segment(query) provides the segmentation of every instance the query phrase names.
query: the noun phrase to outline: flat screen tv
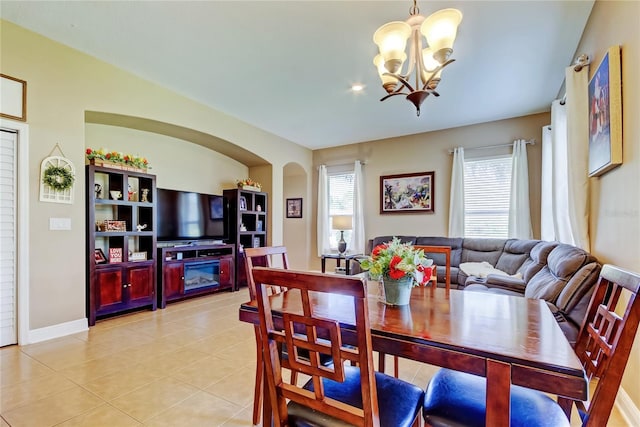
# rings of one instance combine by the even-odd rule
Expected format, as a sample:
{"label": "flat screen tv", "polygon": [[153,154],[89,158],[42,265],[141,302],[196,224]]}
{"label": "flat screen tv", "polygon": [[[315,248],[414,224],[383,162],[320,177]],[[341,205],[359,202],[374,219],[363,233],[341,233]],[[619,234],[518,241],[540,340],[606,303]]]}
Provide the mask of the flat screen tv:
{"label": "flat screen tv", "polygon": [[157,192],[158,222],[157,238],[162,241],[223,240],[228,238],[226,223],[227,210],[225,198],[220,195],[207,194],[158,188]]}

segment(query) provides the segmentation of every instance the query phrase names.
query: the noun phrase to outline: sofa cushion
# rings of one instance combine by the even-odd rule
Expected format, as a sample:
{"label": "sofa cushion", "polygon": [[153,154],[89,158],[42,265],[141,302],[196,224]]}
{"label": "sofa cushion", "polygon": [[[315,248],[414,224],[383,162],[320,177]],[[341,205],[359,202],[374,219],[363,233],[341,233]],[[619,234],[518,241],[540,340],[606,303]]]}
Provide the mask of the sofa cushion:
{"label": "sofa cushion", "polygon": [[548,256],[551,252],[558,244],[557,242],[549,242],[541,241],[531,249],[530,256],[523,264],[520,270],[524,281],[527,282],[546,265]]}
{"label": "sofa cushion", "polygon": [[521,297],[523,296],[522,292],[517,291],[508,289],[500,288],[489,287],[484,284],[477,283],[473,283],[465,287],[464,290],[467,291],[486,292],[495,294],[516,296]]}
{"label": "sofa cushion", "polygon": [[592,262],[582,267],[578,272],[573,275],[567,284],[562,290],[555,304],[558,308],[564,312],[571,312],[585,294],[589,293],[589,290],[592,289],[598,279],[601,268],[599,264],[595,262]]}
{"label": "sofa cushion", "polygon": [[496,269],[503,271],[511,275],[516,274],[525,262],[526,260],[530,259],[530,251],[541,241],[537,240],[530,240],[510,239],[505,242],[503,251],[495,265]]}
{"label": "sofa cushion", "polygon": [[476,238],[464,238],[462,245],[462,253],[460,262],[480,262],[485,261],[495,266],[499,258],[503,251],[506,240],[502,239]]}
{"label": "sofa cushion", "polygon": [[487,289],[492,288],[504,289],[514,292],[523,297],[526,284],[521,278],[512,276],[498,275],[490,274],[485,278],[469,277],[465,283],[465,291],[470,285],[477,284],[484,285]]}
{"label": "sofa cushion", "polygon": [[557,298],[572,277],[585,263],[595,261],[595,258],[580,248],[565,244],[559,244],[550,253],[547,260],[547,264],[528,281],[525,291],[525,297],[541,299],[555,303]]}

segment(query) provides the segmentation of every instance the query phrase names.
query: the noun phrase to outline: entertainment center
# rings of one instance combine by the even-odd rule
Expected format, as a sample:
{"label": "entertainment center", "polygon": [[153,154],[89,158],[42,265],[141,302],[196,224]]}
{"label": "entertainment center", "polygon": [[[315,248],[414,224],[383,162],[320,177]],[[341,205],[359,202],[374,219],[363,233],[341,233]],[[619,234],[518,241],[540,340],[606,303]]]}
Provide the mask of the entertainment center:
{"label": "entertainment center", "polygon": [[224,195],[217,195],[156,188],[156,176],[126,167],[100,166],[91,164],[86,166],[87,315],[90,327],[99,319],[143,308],[166,308],[166,303],[225,290],[234,291],[247,282],[242,247],[266,246],[267,241],[267,193],[238,189],[224,190]]}

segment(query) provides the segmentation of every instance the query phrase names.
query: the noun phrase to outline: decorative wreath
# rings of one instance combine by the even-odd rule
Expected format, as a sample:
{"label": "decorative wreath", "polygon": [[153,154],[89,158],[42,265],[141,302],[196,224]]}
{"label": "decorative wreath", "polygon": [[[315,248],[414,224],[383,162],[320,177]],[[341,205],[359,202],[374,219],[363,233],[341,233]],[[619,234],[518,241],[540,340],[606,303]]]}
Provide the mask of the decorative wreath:
{"label": "decorative wreath", "polygon": [[75,178],[73,174],[67,169],[63,167],[55,166],[51,165],[45,169],[43,178],[43,182],[47,185],[53,189],[57,191],[63,191],[69,189],[73,184]]}

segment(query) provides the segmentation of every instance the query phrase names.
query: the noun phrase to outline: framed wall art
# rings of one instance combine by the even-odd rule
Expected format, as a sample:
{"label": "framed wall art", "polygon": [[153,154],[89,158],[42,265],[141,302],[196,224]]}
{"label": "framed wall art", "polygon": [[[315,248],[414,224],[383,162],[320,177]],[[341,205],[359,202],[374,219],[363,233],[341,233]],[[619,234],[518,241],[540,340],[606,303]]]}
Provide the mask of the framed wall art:
{"label": "framed wall art", "polygon": [[26,92],[27,82],[4,74],[0,74],[0,116],[25,122],[26,120]]}
{"label": "framed wall art", "polygon": [[434,213],[434,172],[427,172],[411,173],[394,175],[380,176],[380,214],[397,213],[411,213],[413,212]]}
{"label": "framed wall art", "polygon": [[302,198],[287,198],[286,201],[286,218],[302,218]]}
{"label": "framed wall art", "polygon": [[620,46],[614,46],[609,48],[607,52],[595,71],[589,83],[588,91],[589,113],[589,176],[599,176],[621,164],[622,164],[622,108],[621,85],[621,67]]}

